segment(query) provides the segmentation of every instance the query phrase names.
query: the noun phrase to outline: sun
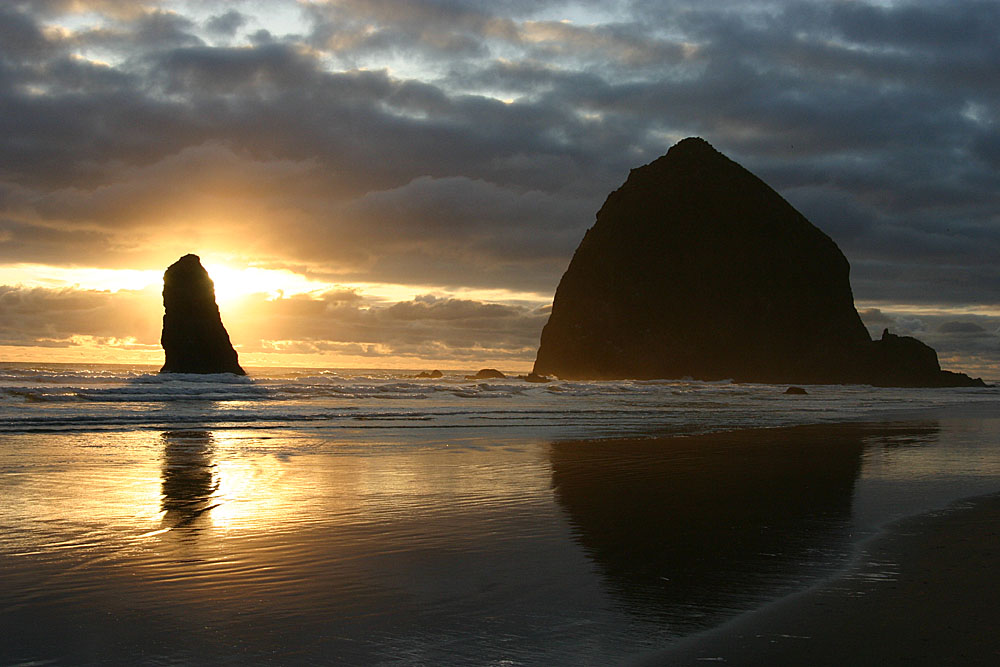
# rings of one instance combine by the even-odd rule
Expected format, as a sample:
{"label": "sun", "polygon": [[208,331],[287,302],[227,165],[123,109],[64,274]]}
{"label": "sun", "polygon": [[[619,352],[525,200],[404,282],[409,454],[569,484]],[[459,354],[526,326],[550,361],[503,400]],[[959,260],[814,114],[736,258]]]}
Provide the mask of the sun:
{"label": "sun", "polygon": [[254,296],[272,300],[290,296],[320,292],[330,289],[333,285],[311,280],[301,275],[285,269],[267,269],[256,267],[247,267],[235,268],[225,264],[208,262],[203,265],[214,283],[216,300],[220,306],[232,306],[247,298]]}

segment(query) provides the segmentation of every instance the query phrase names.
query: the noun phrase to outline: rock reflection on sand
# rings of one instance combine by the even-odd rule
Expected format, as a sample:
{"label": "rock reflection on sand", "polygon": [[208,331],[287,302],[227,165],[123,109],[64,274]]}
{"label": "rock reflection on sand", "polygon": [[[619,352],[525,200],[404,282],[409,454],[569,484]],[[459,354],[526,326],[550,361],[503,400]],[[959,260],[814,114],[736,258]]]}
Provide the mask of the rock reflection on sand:
{"label": "rock reflection on sand", "polygon": [[[852,495],[860,471],[865,440],[887,429],[860,425],[841,427],[835,432],[824,426],[748,431],[666,439],[559,442],[550,451],[556,499],[568,514],[578,540],[599,567],[611,592],[629,613],[663,619],[674,633],[706,627],[754,602],[766,599],[802,580],[828,572],[842,562],[849,548]],[[927,437],[927,427],[912,435]]]}
{"label": "rock reflection on sand", "polygon": [[182,529],[194,535],[200,529],[200,521],[206,513],[218,506],[219,479],[213,458],[214,444],[212,434],[207,431],[169,431],[162,434],[163,443],[162,494],[163,527],[169,529]]}

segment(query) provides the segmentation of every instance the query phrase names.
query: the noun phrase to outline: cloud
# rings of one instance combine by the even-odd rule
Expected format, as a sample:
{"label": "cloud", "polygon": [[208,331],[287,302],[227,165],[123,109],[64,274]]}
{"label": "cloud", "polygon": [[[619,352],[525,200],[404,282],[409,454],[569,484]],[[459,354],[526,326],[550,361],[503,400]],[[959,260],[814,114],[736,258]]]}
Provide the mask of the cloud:
{"label": "cloud", "polygon": [[[483,181],[456,177],[439,179],[424,177],[398,188],[370,193],[349,203],[337,214],[342,223],[332,228],[328,238],[334,243],[354,245],[360,250],[370,248],[372,275],[360,273],[359,277],[389,276],[403,283],[406,279],[433,284],[461,284],[480,287],[497,286],[532,288],[539,282],[539,273],[551,280],[558,277],[550,268],[573,250],[580,233],[580,220],[588,217],[591,202],[558,197],[541,191],[506,188]],[[423,267],[412,261],[418,257]]]}
{"label": "cloud", "polygon": [[235,35],[238,30],[243,27],[249,22],[249,18],[245,15],[235,10],[230,10],[222,14],[212,16],[206,21],[205,26],[207,30],[214,33],[231,37]]}
{"label": "cloud", "polygon": [[985,336],[987,337],[993,335],[977,323],[965,321],[950,321],[940,324],[937,328],[937,332],[945,334],[956,334],[967,335],[975,337]]}
{"label": "cloud", "polygon": [[859,311],[859,315],[864,323],[868,328],[870,333],[875,330],[893,327],[897,324],[897,320],[888,314],[877,308],[871,308]]}
{"label": "cloud", "polygon": [[155,2],[144,2],[140,0],[11,0],[9,4],[22,11],[32,13],[40,17],[48,17],[77,14],[96,13],[118,18],[131,18],[149,12]]}
{"label": "cloud", "polygon": [[[325,353],[463,360],[504,359],[526,363],[531,361],[548,311],[522,306],[425,295],[397,303],[380,304],[354,291],[335,290],[316,297],[304,295],[274,299],[257,294],[222,310],[223,321],[240,352]],[[71,288],[14,287],[0,286],[0,345],[62,347],[86,344],[120,345],[124,341],[158,350],[162,309],[158,288],[112,292]]]}
{"label": "cloud", "polygon": [[133,339],[139,344],[158,345],[162,310],[157,301],[147,293],[131,291],[109,292],[68,288],[55,289],[0,286],[0,345],[30,345],[63,346],[76,344],[81,337],[109,340]]}
{"label": "cloud", "polygon": [[0,7],[0,51],[6,59],[12,59],[21,60],[27,58],[42,56],[50,49],[50,44],[44,36],[40,27],[28,16],[22,12],[13,11],[8,7]]}
{"label": "cloud", "polygon": [[547,312],[527,307],[452,298],[438,298],[428,295],[388,305],[380,305],[364,299],[342,300],[338,292],[317,297],[302,296],[261,302],[244,314],[235,313],[227,319],[234,338],[246,351],[319,352],[357,353],[363,349],[367,355],[466,360],[503,358],[528,363],[533,357]]}
{"label": "cloud", "polygon": [[110,250],[111,244],[109,235],[92,230],[67,229],[0,219],[0,262],[9,263],[27,263],[61,265],[77,263],[80,259],[102,254]]}
{"label": "cloud", "polygon": [[766,180],[841,245],[851,262],[855,297],[867,302],[986,307],[1000,305],[1000,237],[995,196],[1000,187],[1000,84],[994,72],[1000,53],[998,4],[981,0],[876,2],[635,0],[627,3],[428,0],[277,3],[217,3],[44,0],[3,4],[0,21],[0,260],[154,268],[186,241],[225,248],[231,255],[367,281],[506,288],[550,293],[605,197],[625,180],[628,169],[651,161],[683,136],[700,135]]}

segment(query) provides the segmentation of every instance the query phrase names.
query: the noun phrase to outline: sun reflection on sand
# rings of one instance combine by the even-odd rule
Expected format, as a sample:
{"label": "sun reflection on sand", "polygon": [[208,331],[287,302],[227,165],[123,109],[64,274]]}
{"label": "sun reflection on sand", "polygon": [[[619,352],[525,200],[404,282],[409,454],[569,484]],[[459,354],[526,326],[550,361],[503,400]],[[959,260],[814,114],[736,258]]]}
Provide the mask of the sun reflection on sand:
{"label": "sun reflection on sand", "polygon": [[283,484],[283,464],[279,455],[238,453],[243,443],[241,436],[231,433],[221,432],[215,434],[217,446],[229,456],[216,462],[219,478],[217,494],[219,502],[210,515],[213,527],[223,530],[234,531],[246,529],[260,529],[270,525],[275,527],[286,522],[300,499],[300,494],[308,492],[309,484]]}

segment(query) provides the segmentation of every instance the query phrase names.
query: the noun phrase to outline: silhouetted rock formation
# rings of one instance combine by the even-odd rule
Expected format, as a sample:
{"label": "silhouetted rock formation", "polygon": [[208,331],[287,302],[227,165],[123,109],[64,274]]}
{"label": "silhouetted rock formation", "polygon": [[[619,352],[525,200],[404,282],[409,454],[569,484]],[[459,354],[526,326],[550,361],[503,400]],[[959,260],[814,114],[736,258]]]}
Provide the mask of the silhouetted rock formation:
{"label": "silhouetted rock formation", "polygon": [[443,373],[439,370],[432,370],[431,372],[423,371],[414,376],[415,378],[424,379],[437,379],[443,377]]}
{"label": "silhouetted rock formation", "polygon": [[964,375],[941,372],[932,349],[897,340],[872,342],[855,308],[849,280],[849,263],[836,244],[761,180],[698,138],[688,138],[673,146],[665,156],[631,172],[626,182],[609,196],[575,254],[556,291],[550,318],[543,331],[533,373],[571,379],[669,378],[724,379],[776,383],[857,383],[934,386],[983,384]]}
{"label": "silhouetted rock formation", "polygon": [[894,386],[907,387],[984,386],[983,380],[973,380],[964,374],[941,370],[936,352],[931,347],[912,337],[893,335],[885,328],[881,340],[872,342],[870,350],[869,365],[872,373],[869,383],[879,386]]}
{"label": "silhouetted rock formation", "polygon": [[787,388],[785,392],[782,392],[786,395],[808,395],[808,392],[804,388],[796,386],[792,386]]}
{"label": "silhouetted rock formation", "polygon": [[238,356],[222,323],[218,307],[215,300],[214,284],[196,255],[189,254],[182,257],[164,272],[163,302],[165,310],[160,344],[164,348],[166,360],[160,372],[191,373],[231,373],[239,375],[247,375],[238,362]]}
{"label": "silhouetted rock formation", "polygon": [[487,368],[479,370],[475,375],[467,375],[465,379],[503,379],[507,377],[499,370]]}

